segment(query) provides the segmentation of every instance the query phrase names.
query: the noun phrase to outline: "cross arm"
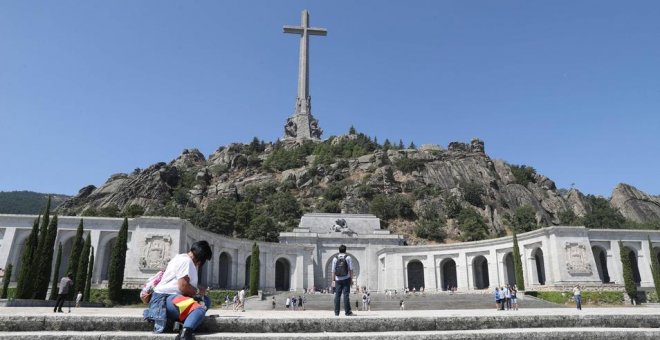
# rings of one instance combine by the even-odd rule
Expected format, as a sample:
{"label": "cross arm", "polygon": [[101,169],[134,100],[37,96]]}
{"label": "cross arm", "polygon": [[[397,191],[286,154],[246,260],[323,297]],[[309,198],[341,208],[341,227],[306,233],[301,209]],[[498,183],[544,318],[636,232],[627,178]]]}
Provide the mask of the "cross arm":
{"label": "cross arm", "polygon": [[283,32],[286,33],[290,33],[301,34],[304,32],[304,28],[299,26],[284,26],[283,28]]}
{"label": "cross arm", "polygon": [[326,36],[327,34],[327,30],[323,28],[317,28],[311,27],[306,29],[309,35],[313,35]]}

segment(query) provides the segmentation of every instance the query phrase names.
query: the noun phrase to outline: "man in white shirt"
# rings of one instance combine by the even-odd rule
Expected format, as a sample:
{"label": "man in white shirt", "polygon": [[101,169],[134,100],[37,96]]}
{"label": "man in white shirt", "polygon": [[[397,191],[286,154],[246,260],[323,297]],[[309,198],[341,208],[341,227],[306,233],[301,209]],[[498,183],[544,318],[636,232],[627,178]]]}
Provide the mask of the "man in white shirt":
{"label": "man in white shirt", "polygon": [[581,292],[578,284],[573,289],[574,298],[576,302],[576,306],[578,310],[581,310]]}
{"label": "man in white shirt", "polygon": [[238,295],[239,303],[238,308],[240,308],[242,312],[245,312],[245,304],[246,292],[244,287],[239,293]]}

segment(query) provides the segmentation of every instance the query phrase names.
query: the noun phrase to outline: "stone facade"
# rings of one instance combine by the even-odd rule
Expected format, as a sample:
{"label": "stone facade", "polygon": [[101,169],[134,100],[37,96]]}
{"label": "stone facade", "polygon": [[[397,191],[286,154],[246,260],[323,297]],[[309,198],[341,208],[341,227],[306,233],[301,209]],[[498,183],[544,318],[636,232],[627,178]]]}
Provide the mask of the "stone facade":
{"label": "stone facade", "polygon": [[[403,237],[381,229],[379,219],[372,215],[342,214],[306,214],[301,219],[300,225],[291,232],[280,234],[280,243],[257,242],[260,248],[260,286],[265,291],[327,288],[330,282],[330,264],[340,245],[345,244],[354,260],[357,285],[374,290],[412,288],[439,291],[454,287],[459,291],[475,291],[513,283],[515,279],[511,237],[464,243],[420,246],[404,246]],[[595,289],[620,289],[623,280],[618,241],[622,241],[630,257],[636,264],[634,271],[640,287],[653,287],[650,265],[651,256],[660,259],[660,231],[587,229],[583,227],[549,227],[522,234],[518,238],[523,264],[523,273],[528,290],[566,289],[577,283]],[[203,279],[210,287],[235,289],[247,285],[252,241],[227,237],[200,230],[184,219],[160,217],[129,218],[129,236],[125,280],[126,287],[137,287],[162,267],[176,254],[184,252],[197,240],[208,240],[215,255],[203,271]],[[102,286],[107,282],[107,271],[111,249],[123,220],[118,218],[84,217],[85,232],[90,233],[95,254],[95,262],[92,282]],[[21,251],[37,215],[0,215],[0,263],[12,263],[18,273]],[[61,216],[56,240],[64,245],[60,276],[67,267],[72,242],[80,217]],[[652,250],[648,246],[647,236],[652,240]]]}

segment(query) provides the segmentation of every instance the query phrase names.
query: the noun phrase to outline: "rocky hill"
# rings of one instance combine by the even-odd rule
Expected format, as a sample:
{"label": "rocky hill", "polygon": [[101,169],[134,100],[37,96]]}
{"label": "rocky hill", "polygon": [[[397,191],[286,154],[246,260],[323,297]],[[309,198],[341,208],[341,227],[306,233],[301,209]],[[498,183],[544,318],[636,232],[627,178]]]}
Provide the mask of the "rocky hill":
{"label": "rocky hill", "polygon": [[[64,202],[58,209],[60,213],[72,215],[135,214],[181,216],[204,228],[231,235],[260,239],[273,239],[255,228],[285,230],[294,226],[303,212],[374,213],[383,219],[386,227],[409,235],[413,243],[423,242],[427,239],[442,241],[446,239],[467,240],[503,235],[514,226],[528,224],[530,230],[541,226],[573,223],[592,213],[592,200],[575,189],[559,190],[551,179],[537,173],[532,167],[512,165],[489,157],[481,140],[475,139],[468,143],[452,142],[445,148],[435,145],[423,145],[417,148],[392,147],[387,140],[382,146],[363,134],[353,133],[330,138],[322,142],[308,142],[301,145],[281,142],[266,144],[255,139],[249,144],[233,144],[219,148],[207,158],[196,149],[186,150],[176,159],[168,163],[158,163],[130,174],[114,174],[101,187],[89,186],[82,188],[78,195]],[[621,183],[615,188],[611,204],[620,214],[633,221],[646,222],[660,219],[660,200]]]}

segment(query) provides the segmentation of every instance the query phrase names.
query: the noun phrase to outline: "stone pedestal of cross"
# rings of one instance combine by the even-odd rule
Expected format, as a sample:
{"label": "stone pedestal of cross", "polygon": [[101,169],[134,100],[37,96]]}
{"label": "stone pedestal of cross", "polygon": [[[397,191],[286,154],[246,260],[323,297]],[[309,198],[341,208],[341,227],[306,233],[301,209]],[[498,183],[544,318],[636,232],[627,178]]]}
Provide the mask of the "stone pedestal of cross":
{"label": "stone pedestal of cross", "polygon": [[284,139],[293,139],[300,141],[309,139],[314,140],[319,140],[322,132],[318,125],[318,121],[312,116],[311,109],[311,97],[309,94],[309,35],[319,35],[323,36],[327,35],[327,30],[323,28],[319,28],[309,27],[309,13],[306,9],[302,11],[301,26],[284,26],[283,31],[287,33],[299,34],[301,38],[300,42],[299,65],[297,95],[294,114],[288,118],[285,127],[285,132]]}

